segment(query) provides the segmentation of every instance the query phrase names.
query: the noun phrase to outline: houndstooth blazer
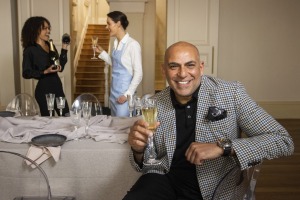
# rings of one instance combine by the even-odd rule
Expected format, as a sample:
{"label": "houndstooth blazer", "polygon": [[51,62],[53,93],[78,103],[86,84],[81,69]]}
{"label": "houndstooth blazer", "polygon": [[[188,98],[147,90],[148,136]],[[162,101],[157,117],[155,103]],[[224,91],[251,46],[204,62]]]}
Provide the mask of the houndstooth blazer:
{"label": "houndstooth blazer", "polygon": [[[202,76],[201,84],[198,96],[197,114],[195,132],[195,142],[216,143],[217,139],[228,138],[232,141],[236,156],[228,157],[222,157],[212,160],[206,160],[203,165],[196,165],[197,178],[202,195],[205,200],[211,199],[214,191],[220,181],[230,169],[237,165],[243,170],[258,164],[264,159],[270,159],[282,156],[287,156],[293,153],[294,147],[292,139],[288,133],[283,127],[252,100],[247,94],[243,85],[238,82],[231,82],[207,76]],[[134,160],[132,152],[130,154],[130,160],[135,169],[144,173],[154,173],[165,174],[169,171],[176,145],[176,128],[175,109],[173,108],[170,96],[170,89],[169,87],[157,94],[158,106],[158,119],[161,123],[155,134],[155,142],[157,158],[161,160],[162,164],[156,167],[146,167],[140,168]],[[227,118],[213,122],[206,119],[207,111],[212,105],[227,110]],[[147,159],[150,151],[146,149],[143,159]],[[249,138],[241,138],[241,132],[246,134]]]}

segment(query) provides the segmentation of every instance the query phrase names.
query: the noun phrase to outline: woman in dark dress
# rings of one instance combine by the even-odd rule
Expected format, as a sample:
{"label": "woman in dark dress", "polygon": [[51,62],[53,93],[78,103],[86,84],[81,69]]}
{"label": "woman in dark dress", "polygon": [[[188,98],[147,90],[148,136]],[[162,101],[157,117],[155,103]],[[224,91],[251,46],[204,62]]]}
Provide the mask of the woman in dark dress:
{"label": "woman in dark dress", "polygon": [[[25,23],[22,29],[21,35],[21,39],[23,50],[23,61],[22,65],[23,71],[22,76],[26,79],[31,79],[33,78],[39,80],[35,89],[35,97],[40,108],[41,116],[49,116],[45,94],[50,93],[55,94],[55,97],[65,97],[63,90],[62,83],[58,75],[58,72],[62,72],[67,61],[67,49],[69,44],[63,43],[62,46],[61,53],[59,57],[60,64],[55,68],[53,62],[50,58],[49,51],[50,49],[49,42],[51,27],[49,20],[43,17],[37,16],[33,17],[30,17]],[[67,113],[69,113],[69,109],[67,101],[63,110],[63,117]],[[60,109],[57,109],[56,102],[54,108],[58,114]],[[55,52],[57,51],[54,45]]]}

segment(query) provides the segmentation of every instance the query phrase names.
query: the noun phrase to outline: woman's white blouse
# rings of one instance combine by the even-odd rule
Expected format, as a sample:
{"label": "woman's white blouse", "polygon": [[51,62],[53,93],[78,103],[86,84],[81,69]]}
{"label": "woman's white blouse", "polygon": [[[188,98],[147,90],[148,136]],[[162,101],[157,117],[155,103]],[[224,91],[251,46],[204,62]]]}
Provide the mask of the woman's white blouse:
{"label": "woman's white blouse", "polygon": [[[122,39],[119,44],[117,39],[114,40],[114,47],[113,51],[117,49],[117,50],[121,50],[124,45],[124,51],[123,49],[121,61],[128,71],[133,77],[129,87],[125,93],[123,94],[126,96],[129,94],[133,95],[136,90],[142,79],[143,74],[142,65],[142,60],[141,49],[140,45],[137,41],[130,37],[128,33],[126,33],[126,34]],[[98,57],[103,60],[108,64],[111,66],[112,64],[111,58],[109,54],[105,51],[102,51],[99,55]]]}

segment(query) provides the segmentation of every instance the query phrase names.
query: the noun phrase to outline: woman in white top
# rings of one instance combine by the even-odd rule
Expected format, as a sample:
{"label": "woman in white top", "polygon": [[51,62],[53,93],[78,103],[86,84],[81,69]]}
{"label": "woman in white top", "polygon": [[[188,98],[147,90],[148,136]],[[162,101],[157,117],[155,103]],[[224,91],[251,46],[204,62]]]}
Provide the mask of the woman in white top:
{"label": "woman in white top", "polygon": [[106,27],[110,33],[110,37],[115,37],[114,46],[112,52],[112,59],[110,56],[101,46],[97,46],[96,50],[99,54],[99,58],[103,60],[107,63],[112,66],[112,78],[110,96],[110,100],[111,116],[129,116],[127,97],[128,94],[134,95],[137,88],[142,79],[143,74],[142,69],[142,62],[141,49],[140,45],[137,41],[130,37],[126,30],[129,23],[125,14],[119,11],[114,11],[107,14],[107,25]]}

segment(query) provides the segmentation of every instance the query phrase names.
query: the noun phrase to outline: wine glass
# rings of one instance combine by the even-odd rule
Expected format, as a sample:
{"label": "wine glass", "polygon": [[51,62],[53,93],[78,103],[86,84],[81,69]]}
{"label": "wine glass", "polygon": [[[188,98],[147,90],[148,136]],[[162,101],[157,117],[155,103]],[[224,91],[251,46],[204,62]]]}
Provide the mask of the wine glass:
{"label": "wine glass", "polygon": [[92,36],[91,40],[92,38],[92,43],[93,53],[94,53],[92,58],[90,59],[98,59],[95,55],[95,50],[97,45],[98,39],[98,37],[96,36]]}
{"label": "wine glass", "polygon": [[86,124],[85,128],[85,132],[86,136],[88,136],[89,122],[91,116],[92,102],[83,101],[82,104],[82,111],[83,119],[84,119]]}
{"label": "wine glass", "polygon": [[71,120],[74,124],[74,126],[75,124],[74,129],[77,130],[79,125],[80,125],[81,116],[82,112],[81,109],[77,108],[72,108],[74,109],[70,110],[70,114]]}
{"label": "wine glass", "polygon": [[153,138],[156,130],[157,114],[157,110],[156,99],[152,97],[148,98],[144,98],[142,102],[142,115],[144,120],[149,124],[148,129],[152,131],[153,133],[152,135],[148,137],[148,144],[150,152],[150,154],[148,160],[144,160],[143,164],[147,166],[152,165],[158,165],[162,162],[161,161],[156,159],[155,156],[154,140]]}
{"label": "wine glass", "polygon": [[136,97],[135,102],[136,116],[140,116],[141,114],[141,98],[140,97]]}
{"label": "wine glass", "polygon": [[47,104],[50,115],[50,118],[52,118],[52,113],[54,109],[54,106],[55,94],[50,93],[45,95],[46,97]]}
{"label": "wine glass", "polygon": [[62,114],[64,107],[65,109],[65,99],[66,101],[65,97],[56,97],[56,101],[57,107],[60,111],[60,116],[62,116],[63,112]]}
{"label": "wine glass", "polygon": [[135,104],[134,100],[134,96],[130,94],[128,94],[127,97],[128,105],[129,113],[129,117],[133,117],[133,113]]}

